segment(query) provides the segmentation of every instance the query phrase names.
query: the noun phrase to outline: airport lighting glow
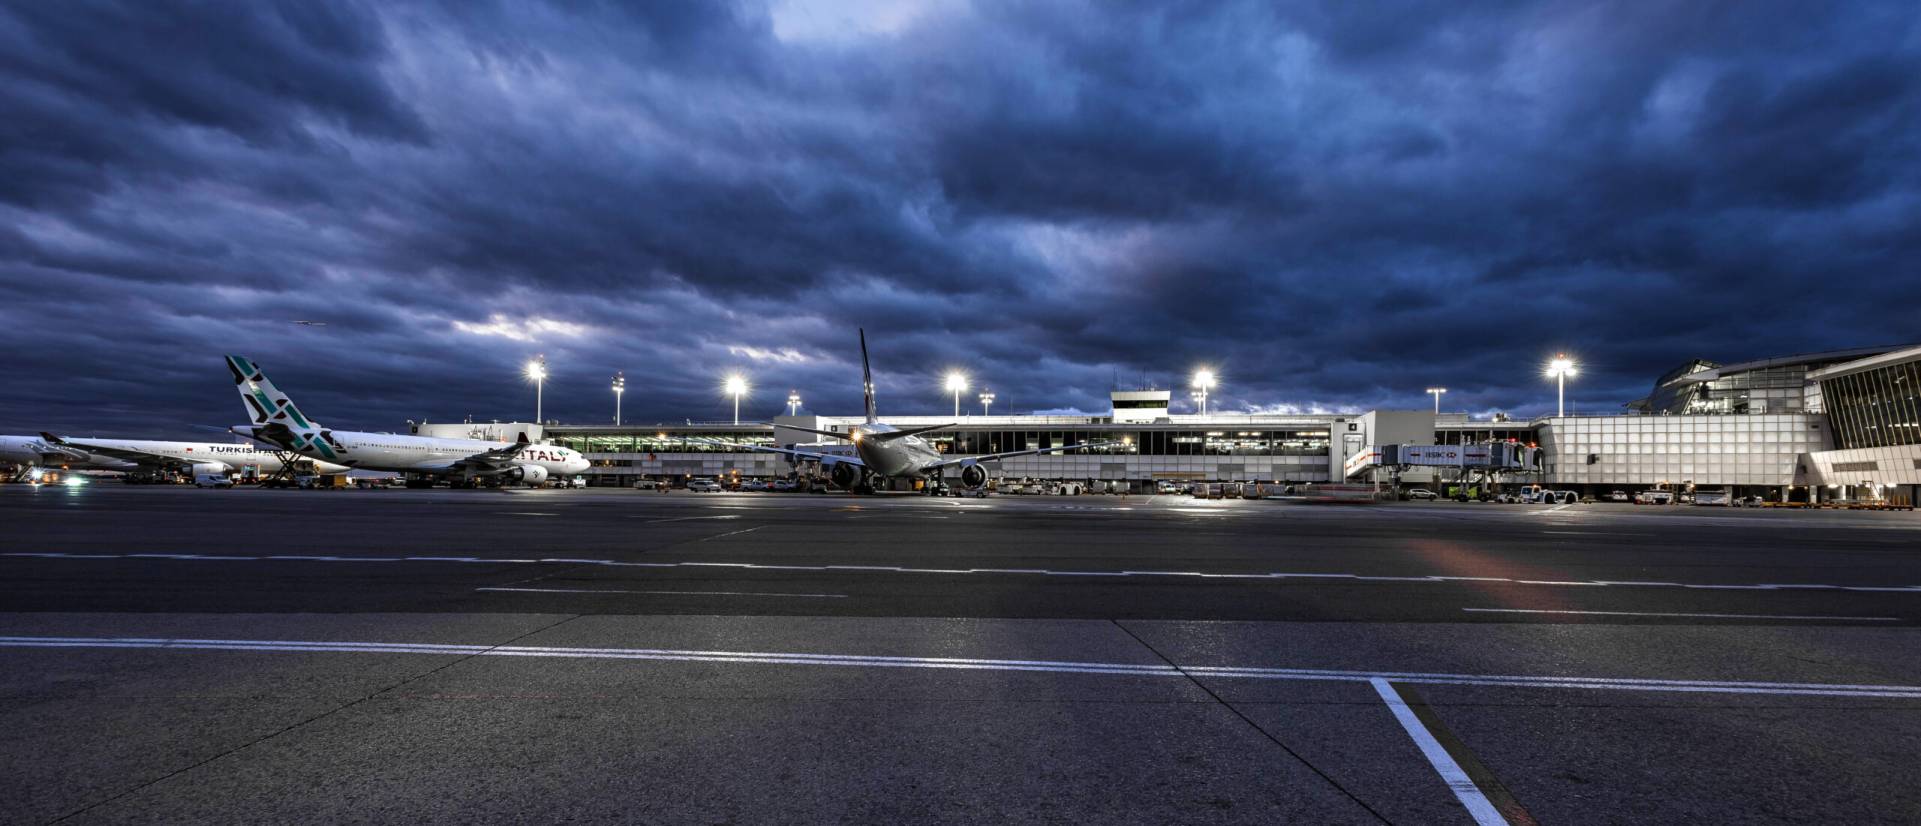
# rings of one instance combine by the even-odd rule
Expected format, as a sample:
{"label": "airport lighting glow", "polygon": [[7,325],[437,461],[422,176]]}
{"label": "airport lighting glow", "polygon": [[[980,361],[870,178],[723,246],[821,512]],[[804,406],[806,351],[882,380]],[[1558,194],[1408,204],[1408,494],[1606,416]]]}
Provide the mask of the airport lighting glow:
{"label": "airport lighting glow", "polygon": [[968,389],[968,379],[966,375],[958,371],[948,373],[945,383],[946,389],[953,393],[954,403],[954,416],[958,418],[960,414],[960,394]]}
{"label": "airport lighting glow", "polygon": [[543,422],[544,408],[544,380],[548,374],[544,354],[538,355],[526,365],[525,375],[536,383],[536,411],[535,424]]}
{"label": "airport lighting glow", "polygon": [[745,378],[739,374],[732,374],[725,378],[724,385],[725,391],[734,398],[734,424],[739,425],[739,406],[741,397],[749,391],[749,386]]}
{"label": "airport lighting glow", "polygon": [[1214,371],[1208,368],[1201,368],[1194,373],[1191,383],[1195,390],[1192,395],[1198,406],[1200,415],[1207,415],[1207,399],[1210,391],[1217,383],[1217,377]]}
{"label": "airport lighting glow", "polygon": [[991,392],[982,392],[978,397],[983,409],[983,416],[988,415],[992,404],[995,400],[995,394]]}
{"label": "airport lighting glow", "polygon": [[1565,416],[1565,386],[1567,378],[1577,374],[1576,363],[1562,352],[1550,361],[1545,372],[1547,376],[1557,380],[1557,416]]}
{"label": "airport lighting glow", "polygon": [[1437,416],[1440,411],[1441,396],[1449,390],[1443,387],[1428,387],[1425,392],[1434,396],[1434,411]]}
{"label": "airport lighting glow", "polygon": [[621,400],[625,387],[624,372],[617,372],[613,378],[612,383],[612,389],[616,398],[616,405],[615,426],[621,425]]}
{"label": "airport lighting glow", "polygon": [[797,390],[791,392],[787,399],[787,403],[790,411],[789,416],[798,416],[798,410],[803,402]]}

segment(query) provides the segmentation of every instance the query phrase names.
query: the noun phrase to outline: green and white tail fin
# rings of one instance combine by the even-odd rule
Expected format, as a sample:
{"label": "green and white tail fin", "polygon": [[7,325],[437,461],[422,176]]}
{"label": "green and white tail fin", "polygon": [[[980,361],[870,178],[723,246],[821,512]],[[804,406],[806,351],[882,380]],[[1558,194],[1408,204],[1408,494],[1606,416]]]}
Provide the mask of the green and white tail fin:
{"label": "green and white tail fin", "polygon": [[278,390],[256,365],[243,356],[227,355],[226,361],[253,424],[255,437],[281,446],[292,451],[329,460],[337,460],[341,451],[321,425],[306,417],[286,394]]}

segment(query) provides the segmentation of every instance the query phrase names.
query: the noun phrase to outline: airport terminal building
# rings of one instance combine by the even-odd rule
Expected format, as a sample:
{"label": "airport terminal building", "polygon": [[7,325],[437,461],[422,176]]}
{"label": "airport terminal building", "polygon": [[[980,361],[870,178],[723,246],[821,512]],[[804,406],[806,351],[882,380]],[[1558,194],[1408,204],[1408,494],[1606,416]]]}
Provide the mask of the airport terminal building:
{"label": "airport terminal building", "polygon": [[[1819,500],[1921,495],[1921,346],[1869,348],[1781,357],[1728,365],[1695,359],[1659,377],[1646,397],[1611,415],[1548,416],[1526,421],[1413,411],[1285,415],[1173,414],[1167,390],[1116,391],[1107,416],[982,415],[885,417],[900,428],[958,422],[955,428],[926,437],[944,453],[966,456],[1079,443],[1100,443],[1100,447],[1071,453],[1010,458],[989,464],[996,478],[1120,481],[1143,487],[1157,481],[1325,482],[1372,481],[1382,468],[1355,469],[1354,457],[1384,445],[1476,445],[1500,442],[1540,446],[1538,469],[1502,477],[1515,484],[1538,482],[1591,495],[1651,488],[1717,488],[1774,499]],[[801,415],[762,424],[694,423],[616,426],[483,424],[417,426],[419,434],[511,439],[517,430],[580,451],[594,462],[593,485],[622,485],[644,478],[777,477],[811,469],[781,454],[745,451],[729,444],[793,446],[819,452],[849,451],[845,443],[819,444],[820,437],[785,426],[842,431],[860,423],[861,417]],[[1418,469],[1399,476],[1402,484],[1446,484],[1448,470]]]}

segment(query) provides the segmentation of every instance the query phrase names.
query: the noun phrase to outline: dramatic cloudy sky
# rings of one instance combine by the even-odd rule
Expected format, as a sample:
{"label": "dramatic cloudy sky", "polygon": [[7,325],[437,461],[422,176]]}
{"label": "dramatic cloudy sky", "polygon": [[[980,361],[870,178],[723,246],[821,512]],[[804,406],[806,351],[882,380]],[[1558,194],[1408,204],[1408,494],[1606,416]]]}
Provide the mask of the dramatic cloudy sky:
{"label": "dramatic cloudy sky", "polygon": [[999,393],[997,410],[1102,409],[1113,381],[1179,384],[1196,364],[1219,368],[1223,409],[1424,407],[1426,385],[1447,384],[1451,409],[1538,412],[1553,402],[1538,365],[1563,348],[1585,364],[1571,395],[1579,409],[1616,409],[1672,364],[1921,339],[1921,14],[1911,2],[1018,4],[959,0],[738,3],[75,2],[0,4],[0,342],[6,357],[0,433],[53,429],[167,436],[240,418],[220,354],[249,354],[321,420],[338,427],[399,428],[405,419],[528,418],[534,395],[518,368],[537,352],[549,357],[548,417],[595,422],[611,416],[610,375],[626,371],[632,420],[726,417],[719,376],[739,369],[756,385],[743,414],[768,417],[796,387],[819,413],[858,409],[857,325],[868,329],[886,412],[931,414],[948,406],[938,375],[960,367]]}

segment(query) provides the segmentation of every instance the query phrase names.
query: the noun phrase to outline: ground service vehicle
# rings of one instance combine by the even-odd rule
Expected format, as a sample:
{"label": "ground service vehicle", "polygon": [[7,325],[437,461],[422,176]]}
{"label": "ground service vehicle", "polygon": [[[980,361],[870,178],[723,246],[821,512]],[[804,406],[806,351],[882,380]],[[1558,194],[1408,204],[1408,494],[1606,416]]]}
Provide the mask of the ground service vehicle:
{"label": "ground service vehicle", "polygon": [[1408,490],[1403,497],[1408,500],[1419,501],[1434,501],[1438,499],[1438,495],[1434,491],[1418,488]]}
{"label": "ground service vehicle", "polygon": [[719,483],[711,479],[696,479],[688,482],[687,489],[691,492],[721,492],[722,488]]}

